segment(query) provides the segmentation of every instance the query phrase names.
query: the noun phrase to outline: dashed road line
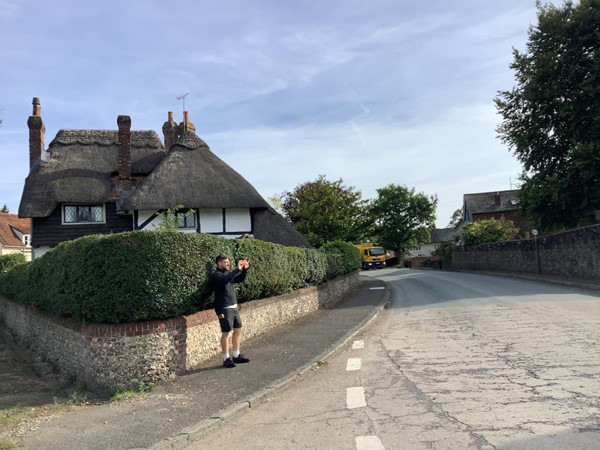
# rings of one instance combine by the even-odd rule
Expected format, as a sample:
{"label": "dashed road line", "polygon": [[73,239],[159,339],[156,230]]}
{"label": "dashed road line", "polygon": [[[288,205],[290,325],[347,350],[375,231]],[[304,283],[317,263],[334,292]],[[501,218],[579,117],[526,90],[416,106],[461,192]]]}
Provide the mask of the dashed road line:
{"label": "dashed road line", "polygon": [[347,395],[346,398],[346,404],[348,409],[353,409],[367,406],[365,397],[364,388],[362,387],[352,387],[350,388],[346,388]]}
{"label": "dashed road line", "polygon": [[353,341],[352,349],[363,349],[365,345],[364,340],[357,340]]}
{"label": "dashed road line", "polygon": [[356,371],[361,369],[361,358],[349,358],[347,362],[346,371]]}
{"label": "dashed road line", "polygon": [[384,287],[371,287],[370,290],[383,290],[386,288]]}
{"label": "dashed road line", "polygon": [[357,450],[385,450],[382,441],[376,436],[360,436],[355,438]]}

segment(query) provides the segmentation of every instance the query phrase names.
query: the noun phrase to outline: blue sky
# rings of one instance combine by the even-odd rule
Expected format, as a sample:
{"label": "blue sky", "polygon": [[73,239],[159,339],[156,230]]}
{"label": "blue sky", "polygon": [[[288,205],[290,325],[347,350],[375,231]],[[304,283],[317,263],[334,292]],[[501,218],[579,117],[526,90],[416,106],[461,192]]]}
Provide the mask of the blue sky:
{"label": "blue sky", "polygon": [[0,201],[16,213],[28,167],[28,131],[26,123],[34,95],[41,99],[47,146],[61,128],[115,129],[118,114],[131,115],[133,129],[153,129],[159,133],[170,109],[181,120],[181,103],[176,97],[189,92],[185,105],[198,133],[218,155],[251,182],[265,198],[323,174],[357,188],[367,198],[376,197],[376,189],[395,182],[439,197],[437,226],[446,226],[453,211],[461,206],[463,193],[509,189],[522,169],[510,152],[496,137],[495,128],[500,120],[492,103],[497,91],[513,87],[512,46],[524,50],[529,26],[536,21],[535,0],[377,0],[281,1],[269,0],[177,1],[143,1],[0,0],[0,40],[3,44],[0,77]]}

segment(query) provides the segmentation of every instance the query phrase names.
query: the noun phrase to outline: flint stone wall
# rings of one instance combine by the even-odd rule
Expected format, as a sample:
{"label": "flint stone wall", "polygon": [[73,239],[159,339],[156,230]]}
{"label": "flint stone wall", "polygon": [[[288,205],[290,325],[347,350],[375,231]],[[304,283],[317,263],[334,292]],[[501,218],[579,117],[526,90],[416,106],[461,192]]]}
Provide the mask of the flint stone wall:
{"label": "flint stone wall", "polygon": [[534,239],[504,242],[457,248],[452,255],[451,269],[463,270],[500,271],[518,273],[538,273],[538,256],[539,258],[539,273],[543,274],[568,278],[587,279],[600,279],[600,226],[596,225],[545,236]]}
{"label": "flint stone wall", "polygon": [[[59,318],[32,307],[24,306],[0,297],[0,322],[35,352],[63,372],[93,388],[99,388],[113,391],[138,387],[140,383],[158,383],[176,375],[196,368],[204,362],[220,353],[219,335],[220,331],[216,315],[213,310],[201,311],[194,314],[165,320],[118,324],[81,324],[70,319]],[[245,340],[271,331],[277,327],[291,323],[321,308],[329,308],[360,283],[358,271],[315,286],[280,296],[240,304],[243,322]]]}

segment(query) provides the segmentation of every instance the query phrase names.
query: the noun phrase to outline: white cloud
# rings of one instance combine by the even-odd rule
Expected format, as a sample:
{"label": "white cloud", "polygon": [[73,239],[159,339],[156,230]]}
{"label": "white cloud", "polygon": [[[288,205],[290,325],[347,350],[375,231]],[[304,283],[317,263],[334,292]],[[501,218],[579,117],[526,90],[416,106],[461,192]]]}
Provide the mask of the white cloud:
{"label": "white cloud", "polygon": [[[513,80],[509,65],[512,45],[522,48],[527,36],[527,27],[535,18],[535,0],[398,1],[394,0],[316,2],[305,0],[290,3],[271,0],[218,2],[185,2],[185,14],[174,14],[171,3],[151,0],[142,8],[113,0],[88,5],[74,0],[41,1],[36,10],[41,19],[32,30],[30,14],[12,0],[0,0],[0,20],[9,16],[0,29],[0,39],[11,44],[4,53],[5,70],[0,88],[4,122],[0,132],[2,170],[18,176],[27,170],[27,121],[33,96],[41,96],[48,143],[59,128],[114,128],[117,114],[131,114],[135,129],[160,129],[168,110],[181,111],[176,96],[190,92],[185,104],[200,134],[218,154],[257,186],[263,196],[289,189],[324,172],[330,179],[341,178],[372,198],[376,189],[394,181],[440,197],[438,225],[445,225],[451,212],[461,205],[462,193],[508,188],[508,178],[521,171],[516,161],[496,138],[494,129],[498,121],[491,102],[497,90],[510,88]],[[0,202],[18,206],[20,192],[1,188]]]}
{"label": "white cloud", "polygon": [[237,131],[233,133],[219,133],[203,136],[213,151],[251,181],[265,197],[284,190],[292,190],[297,184],[314,179],[321,173],[331,179],[343,178],[346,184],[355,186],[367,197],[374,198],[377,189],[391,183],[402,184],[439,197],[438,226],[444,226],[453,211],[461,206],[463,193],[509,188],[508,179],[520,173],[519,165],[489,131],[495,127],[497,118],[491,105],[482,104],[451,110],[439,118],[414,126],[395,124],[363,123],[360,128],[360,136],[356,135],[351,124],[342,123],[316,127],[268,128]]}

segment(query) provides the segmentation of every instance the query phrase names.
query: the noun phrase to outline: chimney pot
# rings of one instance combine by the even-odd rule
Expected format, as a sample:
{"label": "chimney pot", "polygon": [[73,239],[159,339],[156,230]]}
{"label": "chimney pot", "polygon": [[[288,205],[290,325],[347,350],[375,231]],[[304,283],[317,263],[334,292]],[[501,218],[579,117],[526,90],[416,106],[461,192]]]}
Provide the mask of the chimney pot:
{"label": "chimney pot", "polygon": [[168,111],[168,118],[167,122],[173,122],[173,113],[172,111]]}
{"label": "chimney pot", "polygon": [[41,115],[41,109],[40,100],[37,96],[32,99],[33,111],[27,122],[29,130],[29,154],[30,170],[34,165],[35,163],[41,159],[42,151],[44,150],[45,128]]}
{"label": "chimney pot", "polygon": [[40,100],[38,97],[34,97],[32,101],[33,109],[32,115],[35,116],[41,116],[41,107]]}

